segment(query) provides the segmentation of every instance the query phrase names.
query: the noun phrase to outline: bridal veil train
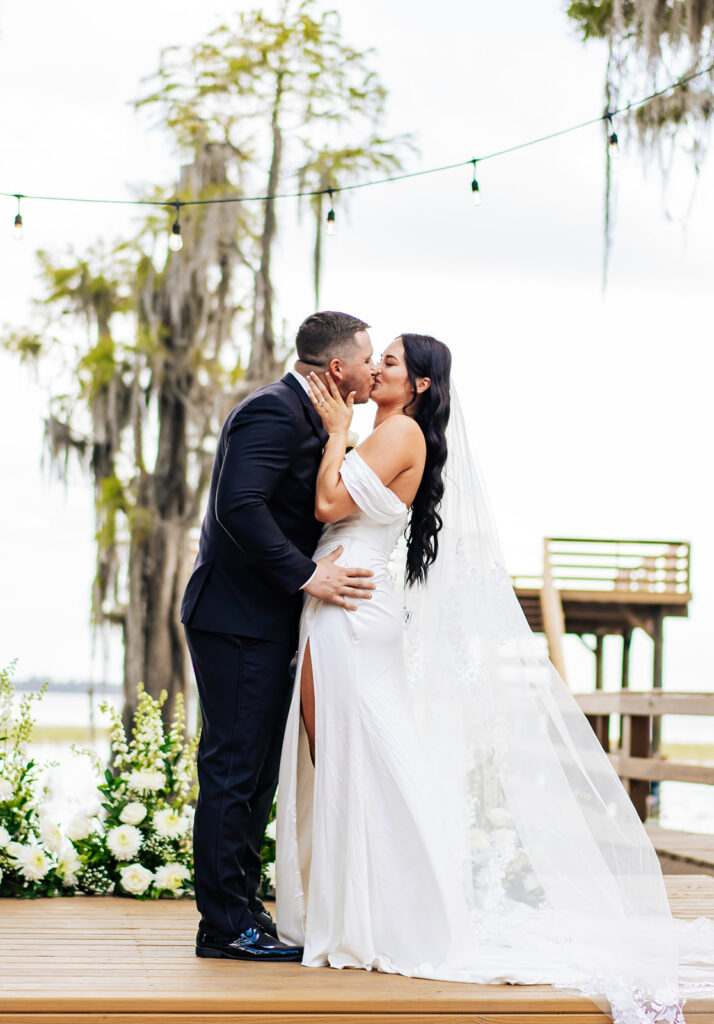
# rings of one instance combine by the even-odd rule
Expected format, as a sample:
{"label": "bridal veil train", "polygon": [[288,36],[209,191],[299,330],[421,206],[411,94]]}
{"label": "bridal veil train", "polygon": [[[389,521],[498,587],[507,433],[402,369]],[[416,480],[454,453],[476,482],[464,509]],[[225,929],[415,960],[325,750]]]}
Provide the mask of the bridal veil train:
{"label": "bridal veil train", "polygon": [[373,600],[353,613],[309,599],[303,612],[297,679],[308,641],[312,659],[316,708],[316,757],[314,769],[300,715],[300,686],[296,685],[285,737],[278,794],[277,923],[282,938],[305,946],[304,964],[377,969],[415,976],[483,983],[548,984],[585,994],[610,1011],[617,1024],[679,1024],[682,998],[695,991],[714,995],[714,926],[703,920],[689,924],[672,920],[657,856],[621,784],[583,714],[528,627],[506,571],[481,479],[470,452],[462,415],[453,394],[439,552],[426,583],[394,596],[387,561],[406,523],[407,509],[354,451],[345,458],[340,475],[360,511],[325,529],[316,557],[343,543],[343,561],[372,567],[376,584]]}

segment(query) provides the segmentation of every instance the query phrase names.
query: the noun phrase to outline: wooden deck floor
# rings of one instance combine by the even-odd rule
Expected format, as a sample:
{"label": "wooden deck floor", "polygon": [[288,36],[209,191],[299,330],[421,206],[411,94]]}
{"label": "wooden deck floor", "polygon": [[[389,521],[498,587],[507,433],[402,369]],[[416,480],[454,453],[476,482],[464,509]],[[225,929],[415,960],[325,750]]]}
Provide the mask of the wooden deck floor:
{"label": "wooden deck floor", "polygon": [[647,824],[646,829],[660,860],[664,873],[681,873],[714,875],[714,835],[709,835],[664,829],[654,824]]}
{"label": "wooden deck floor", "polygon": [[[0,1024],[233,1024],[309,1024],[553,1024],[605,1024],[609,1019],[588,1000],[564,994],[545,986],[480,986],[416,980],[375,973],[304,968],[299,965],[249,965],[233,962],[196,959],[193,949],[197,915],[192,901],[140,903],[131,899],[76,898],[33,901],[0,899]],[[680,874],[666,879],[674,914],[681,917],[714,916],[714,878]],[[714,1024],[714,999],[688,1002],[685,1017],[690,1024]]]}

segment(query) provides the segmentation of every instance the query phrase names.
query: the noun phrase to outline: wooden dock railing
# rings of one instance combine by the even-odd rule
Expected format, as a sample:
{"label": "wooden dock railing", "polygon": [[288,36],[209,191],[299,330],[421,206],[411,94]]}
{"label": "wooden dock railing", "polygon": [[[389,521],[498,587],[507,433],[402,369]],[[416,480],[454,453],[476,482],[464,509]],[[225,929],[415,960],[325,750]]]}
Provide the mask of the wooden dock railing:
{"label": "wooden dock railing", "polygon": [[[678,781],[714,785],[714,764],[709,765],[672,761],[661,757],[653,751],[652,737],[658,735],[660,718],[664,715],[714,716],[714,693],[685,693],[637,691],[611,692],[600,692],[576,695],[575,699],[589,721],[624,785],[641,819],[645,821],[647,810],[646,801],[651,781]],[[610,715],[621,715],[621,744],[618,750],[610,750]]]}

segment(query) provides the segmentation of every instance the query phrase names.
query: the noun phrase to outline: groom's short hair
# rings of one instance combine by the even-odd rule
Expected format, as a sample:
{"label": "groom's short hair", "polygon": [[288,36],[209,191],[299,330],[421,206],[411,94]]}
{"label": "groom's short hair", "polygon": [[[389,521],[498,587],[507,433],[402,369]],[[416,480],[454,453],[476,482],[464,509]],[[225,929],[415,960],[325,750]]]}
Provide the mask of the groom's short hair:
{"label": "groom's short hair", "polygon": [[354,346],[354,334],[371,326],[360,319],[345,313],[333,311],[321,311],[308,316],[301,325],[296,336],[296,348],[298,357],[301,362],[324,368],[334,357],[345,357]]}

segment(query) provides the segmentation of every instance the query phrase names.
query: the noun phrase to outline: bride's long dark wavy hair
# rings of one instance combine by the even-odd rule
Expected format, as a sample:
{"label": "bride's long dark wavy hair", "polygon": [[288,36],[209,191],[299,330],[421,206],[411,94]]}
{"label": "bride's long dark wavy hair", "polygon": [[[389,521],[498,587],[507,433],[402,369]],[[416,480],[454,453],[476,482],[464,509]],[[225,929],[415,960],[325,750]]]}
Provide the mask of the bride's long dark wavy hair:
{"label": "bride's long dark wavy hair", "polygon": [[[426,460],[423,476],[412,506],[407,535],[406,582],[410,586],[425,581],[429,567],[435,562],[438,552],[438,535],[442,525],[439,508],[444,491],[443,471],[447,455],[446,429],[450,413],[450,386],[451,352],[445,344],[429,336],[413,334],[402,334],[406,368],[414,397],[404,407],[405,412],[413,417],[422,429],[426,442]],[[417,395],[416,380],[424,377],[430,378],[430,388]]]}

